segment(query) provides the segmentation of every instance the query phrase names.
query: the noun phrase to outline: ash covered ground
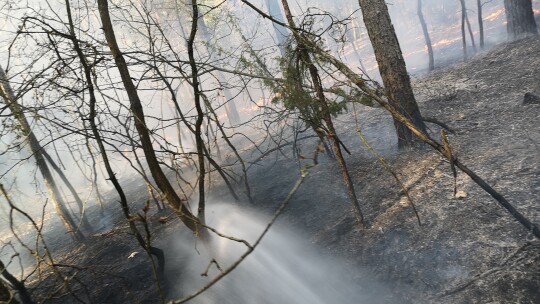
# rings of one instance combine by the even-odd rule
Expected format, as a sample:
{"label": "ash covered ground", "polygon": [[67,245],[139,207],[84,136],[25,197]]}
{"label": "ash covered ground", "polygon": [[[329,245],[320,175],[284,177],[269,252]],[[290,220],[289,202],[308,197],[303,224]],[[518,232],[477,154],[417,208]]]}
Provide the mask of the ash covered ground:
{"label": "ash covered ground", "polygon": [[[386,283],[395,294],[388,301],[418,303],[540,303],[540,245],[528,231],[512,217],[492,198],[463,173],[458,173],[457,188],[465,198],[453,198],[454,182],[449,163],[432,151],[396,153],[391,120],[380,111],[373,109],[359,115],[359,127],[397,173],[409,192],[419,213],[422,226],[418,225],[414,212],[395,180],[363,146],[355,132],[355,119],[349,115],[340,116],[341,136],[353,152],[348,161],[365,216],[371,228],[363,231],[355,228],[354,217],[347,201],[337,166],[331,162],[323,164],[313,172],[288,211],[288,219],[307,231],[311,231],[313,240],[334,254],[345,257],[360,269],[367,269],[376,278]],[[518,42],[500,45],[488,53],[478,55],[468,62],[442,69],[414,81],[415,92],[424,116],[437,118],[456,131],[449,139],[459,159],[492,185],[534,223],[540,222],[540,105],[524,97],[526,93],[540,94],[540,39],[529,39]],[[282,160],[276,163],[276,168],[253,181],[258,191],[280,197],[279,191],[294,181],[279,176],[292,164]],[[438,138],[439,127],[429,123],[433,137]],[[274,177],[274,183],[269,182],[268,176]]]}
{"label": "ash covered ground", "polygon": [[[370,303],[540,303],[540,244],[531,234],[463,173],[458,173],[457,186],[461,199],[453,198],[454,182],[449,163],[430,149],[397,153],[391,118],[381,110],[362,107],[336,118],[339,135],[352,154],[346,158],[369,229],[360,229],[356,226],[337,165],[325,155],[319,156],[320,164],[310,170],[306,181],[295,195],[278,223],[294,227],[324,255],[338,257],[348,266],[350,279],[359,290],[367,294]],[[540,223],[540,104],[530,99],[524,104],[525,93],[540,95],[540,39],[528,39],[501,45],[486,53],[477,55],[468,62],[444,68],[414,80],[415,92],[424,116],[437,118],[456,131],[448,137],[458,158],[489,183],[534,223]],[[50,240],[56,248],[63,248],[57,263],[78,266],[71,269],[73,289],[84,300],[93,303],[156,303],[159,299],[152,280],[150,264],[143,253],[127,258],[132,252],[141,252],[113,202],[108,208],[110,213],[102,231],[94,234],[86,244],[73,248],[59,238]],[[300,163],[293,156],[288,145],[279,153],[270,154],[250,169],[249,177],[255,202],[250,208],[269,215],[279,206],[299,176]],[[164,248],[168,261],[182,260],[183,256],[171,256],[171,235],[190,234],[174,216],[163,225],[157,220],[171,212],[157,213],[153,208],[150,213],[155,246]],[[419,214],[421,225],[395,180],[361,142],[355,131],[358,126],[407,187]],[[45,299],[55,279],[48,269],[44,269],[44,279],[27,282],[36,299]],[[135,179],[128,187],[134,211],[140,210],[147,196],[146,187]],[[218,185],[210,193],[209,201],[232,201],[225,187]],[[48,303],[70,303],[78,300],[64,292],[53,295]],[[301,141],[299,148],[309,155],[315,148],[315,139]],[[177,286],[168,283],[165,287],[169,297],[178,295]],[[438,138],[439,125],[429,124],[433,137]],[[238,202],[241,208],[249,203]]]}

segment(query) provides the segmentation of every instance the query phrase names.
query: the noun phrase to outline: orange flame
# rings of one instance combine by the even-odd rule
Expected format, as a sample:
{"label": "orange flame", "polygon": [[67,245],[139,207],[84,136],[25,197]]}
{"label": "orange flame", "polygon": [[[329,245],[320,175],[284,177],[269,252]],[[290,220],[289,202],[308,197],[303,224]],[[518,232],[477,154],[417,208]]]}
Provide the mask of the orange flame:
{"label": "orange flame", "polygon": [[[505,9],[503,8],[502,8],[498,10],[485,17],[484,20],[490,21],[494,21],[500,17],[505,13]],[[540,14],[540,9],[533,8],[533,13],[536,14]],[[536,0],[535,2],[537,2]]]}
{"label": "orange flame", "polygon": [[503,8],[492,13],[484,18],[486,20],[490,21],[494,21],[504,14],[505,13],[505,9]]}
{"label": "orange flame", "polygon": [[459,36],[458,38],[448,39],[443,39],[433,44],[432,47],[436,48],[437,47],[448,45],[449,45],[455,42],[460,40],[461,39]]}

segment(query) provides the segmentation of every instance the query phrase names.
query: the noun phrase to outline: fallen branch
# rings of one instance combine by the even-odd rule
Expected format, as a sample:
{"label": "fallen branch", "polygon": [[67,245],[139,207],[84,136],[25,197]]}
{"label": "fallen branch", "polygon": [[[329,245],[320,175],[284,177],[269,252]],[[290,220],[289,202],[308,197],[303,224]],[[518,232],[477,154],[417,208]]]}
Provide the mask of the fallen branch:
{"label": "fallen branch", "polygon": [[[393,117],[397,121],[401,123],[407,128],[418,138],[446,157],[447,152],[443,146],[431,138],[424,132],[417,128],[411,120],[400,113],[382,97],[378,94],[378,90],[370,87],[365,79],[351,70],[347,65],[333,56],[311,40],[305,38],[301,35],[296,35],[302,42],[303,46],[309,48],[321,61],[326,62],[332,65],[347,78],[350,82],[358,87],[367,97],[371,98],[388,111]],[[467,175],[484,190],[488,193],[516,219],[520,223],[537,238],[540,239],[540,229],[512,206],[505,198],[471,170],[463,164],[454,156],[453,159],[448,159],[456,166]],[[247,1],[243,0],[241,1],[247,4],[258,13],[276,23],[278,23],[272,17],[263,13],[252,4]],[[294,33],[296,29],[290,28]]]}
{"label": "fallen branch", "polygon": [[[346,65],[308,40],[306,44],[314,50],[321,59],[333,65],[346,77],[355,85],[363,91],[367,95],[378,103],[390,113],[396,121],[400,122],[414,134],[418,138],[429,145],[446,158],[448,154],[444,146],[434,140],[427,134],[416,127],[412,121],[400,113],[390,104],[377,94],[377,91],[369,87],[365,79],[355,73]],[[484,190],[488,193],[503,207],[520,223],[537,238],[540,239],[540,229],[533,223],[523,215],[499,193],[495,190],[486,182],[466,166],[457,159],[454,155],[453,159],[449,159],[452,163],[467,175]]]}
{"label": "fallen branch", "polygon": [[515,252],[511,254],[501,263],[497,266],[486,271],[480,274],[475,275],[472,279],[466,282],[461,284],[454,288],[446,290],[439,297],[443,297],[463,291],[477,281],[485,278],[489,276],[502,270],[502,269],[511,259],[531,245],[531,243],[527,242],[522,246],[518,248]]}
{"label": "fallen branch", "polygon": [[432,123],[438,125],[443,128],[447,130],[449,133],[454,134],[455,134],[455,130],[439,120],[435,118],[431,117],[423,117],[422,121]]}

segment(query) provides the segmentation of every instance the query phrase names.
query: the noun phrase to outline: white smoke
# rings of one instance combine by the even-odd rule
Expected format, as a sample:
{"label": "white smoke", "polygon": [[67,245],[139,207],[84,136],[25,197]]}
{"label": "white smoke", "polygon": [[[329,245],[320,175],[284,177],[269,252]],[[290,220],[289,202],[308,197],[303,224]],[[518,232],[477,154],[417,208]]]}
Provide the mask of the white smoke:
{"label": "white smoke", "polygon": [[[321,254],[319,249],[291,228],[278,221],[251,255],[246,258],[236,269],[211,288],[188,303],[202,303],[206,304],[219,303],[226,304],[269,303],[322,304],[331,303],[371,303],[382,302],[378,295],[386,293],[381,285],[369,281],[369,293],[365,285],[360,286],[358,277],[362,277],[362,273],[344,262]],[[245,245],[227,239],[215,237],[211,256],[206,247],[199,245],[195,251],[193,240],[183,238],[174,240],[175,244],[173,249],[167,253],[167,261],[176,259],[181,275],[168,275],[172,297],[177,298],[191,294],[212,280],[220,272],[214,263],[210,266],[207,278],[200,274],[205,272],[213,259],[217,260],[221,269],[225,269],[237,260],[246,250]],[[244,239],[252,244],[264,229],[267,223],[267,218],[252,212],[246,212],[232,205],[218,204],[209,214],[209,225],[214,227],[224,234]]]}

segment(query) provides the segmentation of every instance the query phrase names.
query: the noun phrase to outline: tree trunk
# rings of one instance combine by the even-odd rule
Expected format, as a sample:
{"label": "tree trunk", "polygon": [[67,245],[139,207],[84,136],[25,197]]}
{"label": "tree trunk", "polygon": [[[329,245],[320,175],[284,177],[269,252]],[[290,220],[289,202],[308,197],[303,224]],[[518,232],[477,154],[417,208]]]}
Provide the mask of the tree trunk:
{"label": "tree trunk", "polygon": [[484,41],[484,34],[483,15],[483,7],[482,0],[477,0],[477,13],[479,28],[480,44],[480,48],[483,49],[484,49],[485,44]]}
{"label": "tree trunk", "polygon": [[466,12],[465,7],[464,0],[460,0],[461,8],[461,29],[462,39],[463,55],[463,59],[465,62],[468,58],[467,48],[466,33],[466,26],[465,22],[466,18]]}
{"label": "tree trunk", "polygon": [[[111,167],[104,144],[96,124],[96,106],[97,100],[95,94],[95,88],[92,76],[92,68],[88,63],[86,57],[81,48],[75,32],[75,28],[72,17],[71,11],[70,0],[65,0],[66,10],[69,23],[70,37],[75,51],[85,74],[87,88],[89,95],[89,108],[88,121],[104,163],[105,168],[109,178],[118,194],[120,198],[120,203],[124,216],[128,222],[131,231],[137,240],[139,244],[147,253],[151,261],[153,271],[156,279],[156,283],[160,296],[162,295],[161,288],[161,282],[163,278],[165,258],[163,250],[155,247],[151,246],[149,234],[145,240],[139,231],[131,215],[125,194]],[[153,254],[157,259],[157,268],[152,257]],[[86,144],[90,153],[92,153],[87,139]],[[148,229],[147,223],[145,221],[145,228]]]}
{"label": "tree trunk", "polygon": [[[414,96],[410,82],[410,78],[407,72],[405,63],[395,31],[390,18],[386,4],[384,0],[359,0],[365,25],[372,44],[382,78],[390,104],[394,107],[402,114],[410,119],[417,127],[425,132],[426,128]],[[411,131],[398,121],[394,120],[398,141],[398,147],[402,148],[415,145],[421,143],[413,135]]]}
{"label": "tree trunk", "polygon": [[[469,34],[474,51],[476,53],[477,50],[475,41],[474,36],[470,22],[468,16],[466,9],[466,6],[464,6],[465,10],[465,19],[467,26]],[[465,2],[462,3],[465,5]]]}
{"label": "tree trunk", "polygon": [[29,145],[30,150],[34,157],[39,170],[43,177],[50,197],[53,203],[53,205],[63,224],[66,229],[72,236],[75,240],[80,241],[84,240],[84,236],[73,219],[68,211],[53,177],[51,172],[43,155],[43,149],[32,130],[23,112],[22,108],[18,103],[9,82],[6,73],[0,65],[0,94],[5,100],[12,114],[17,120],[24,135]]}
{"label": "tree trunk", "polygon": [[424,17],[422,10],[422,0],[418,0],[417,5],[417,13],[423,32],[423,33],[425,40],[428,53],[429,61],[429,71],[433,71],[434,69],[434,58],[432,45],[431,40],[427,26]]}
{"label": "tree trunk", "polygon": [[510,39],[513,40],[519,39],[531,35],[538,35],[538,31],[536,22],[534,17],[534,13],[532,7],[532,0],[504,0],[504,4],[506,12],[507,22],[507,32]]}
{"label": "tree trunk", "polygon": [[198,71],[194,55],[194,43],[197,29],[200,24],[204,24],[199,17],[197,2],[196,0],[192,0],[192,25],[188,41],[188,54],[192,77],[192,82],[191,84],[193,88],[194,98],[197,114],[197,119],[195,125],[196,146],[199,166],[199,174],[198,183],[199,191],[198,218],[201,222],[205,222],[205,168],[204,153],[205,147],[201,132],[201,128],[204,118],[204,114],[202,110],[201,97],[201,93],[199,89]]}
{"label": "tree trunk", "polygon": [[[154,193],[154,187],[149,179],[145,169],[143,165],[137,152],[137,146],[134,140],[130,135],[129,139],[132,149],[131,149],[138,167],[138,171],[145,182],[148,192],[150,196],[154,202],[158,210],[159,211],[160,211],[164,210],[164,206],[161,205],[159,201],[156,197]],[[126,127],[126,134],[130,134],[129,133],[127,126]]]}
{"label": "tree trunk", "polygon": [[98,7],[103,26],[103,30],[108,44],[117,67],[130,102],[130,108],[134,117],[134,123],[140,138],[142,147],[151,173],[156,183],[166,198],[168,202],[185,225],[195,233],[204,232],[199,224],[198,220],[190,211],[175,191],[162,170],[157,159],[145,121],[144,111],[136,88],[132,81],[127,65],[123,55],[118,46],[108,9],[108,0],[98,0]]}
{"label": "tree trunk", "polygon": [[[285,57],[285,47],[286,41],[288,34],[288,30],[284,27],[276,23],[272,22],[272,24],[276,37],[278,46],[282,57]],[[279,21],[285,23],[285,19],[284,19],[280,5],[278,0],[265,0],[268,8],[269,15],[273,17],[274,19]]]}

